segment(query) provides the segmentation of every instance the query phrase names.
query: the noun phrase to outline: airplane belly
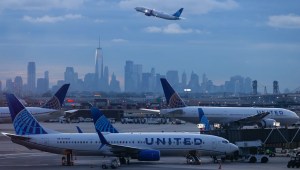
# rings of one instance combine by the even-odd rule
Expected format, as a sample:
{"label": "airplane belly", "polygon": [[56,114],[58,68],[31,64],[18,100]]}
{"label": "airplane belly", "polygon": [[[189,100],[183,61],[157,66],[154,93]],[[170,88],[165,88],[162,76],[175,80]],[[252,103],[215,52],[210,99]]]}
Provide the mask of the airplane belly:
{"label": "airplane belly", "polygon": [[189,152],[189,150],[185,149],[174,149],[170,150],[166,149],[167,150],[160,150],[160,155],[163,156],[168,156],[175,157],[179,156],[178,157],[180,156],[185,157]]}

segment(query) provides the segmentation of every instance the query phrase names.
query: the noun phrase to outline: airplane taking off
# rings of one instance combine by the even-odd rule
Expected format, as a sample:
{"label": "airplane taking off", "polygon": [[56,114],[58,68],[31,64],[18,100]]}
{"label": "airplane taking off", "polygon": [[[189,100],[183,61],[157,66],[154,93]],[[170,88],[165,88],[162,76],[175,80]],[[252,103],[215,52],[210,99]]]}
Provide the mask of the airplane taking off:
{"label": "airplane taking off", "polygon": [[235,125],[239,126],[246,125],[252,125],[256,124],[262,127],[273,127],[275,122],[280,122],[281,125],[291,125],[295,123],[299,120],[299,116],[296,113],[286,109],[280,108],[270,108],[248,107],[214,107],[192,106],[187,106],[184,102],[171,86],[165,78],[160,78],[161,82],[167,102],[169,109],[161,109],[160,112],[162,114],[168,114],[173,117],[188,121],[194,123],[198,123],[203,122],[202,118],[207,118],[209,122],[206,121],[206,125],[217,123],[223,125]]}
{"label": "airplane taking off", "polygon": [[[55,94],[51,99],[46,102],[43,106],[39,107],[27,107],[27,108],[38,120],[42,121],[50,119],[52,117],[50,113],[57,111],[57,110],[61,109],[63,103],[69,87],[71,85],[69,84],[64,84]],[[11,122],[11,118],[10,114],[9,107],[0,107],[0,123],[7,123]]]}
{"label": "airplane taking off", "polygon": [[183,10],[183,8],[180,8],[177,12],[176,11],[173,15],[158,11],[156,11],[156,10],[143,7],[136,7],[135,9],[136,11],[144,13],[147,16],[153,16],[158,17],[163,19],[172,20],[177,20],[184,19],[180,17],[181,14]]}
{"label": "airplane taking off", "polygon": [[72,165],[72,154],[79,156],[116,156],[124,159],[129,157],[143,161],[157,161],[160,159],[160,155],[185,156],[191,151],[196,153],[198,152],[213,155],[219,155],[230,154],[238,150],[238,147],[227,140],[220,137],[195,133],[166,133],[162,132],[148,133],[110,133],[102,134],[99,130],[98,125],[103,121],[98,109],[91,109],[95,122],[97,133],[66,133],[52,132],[42,127],[32,115],[13,94],[6,94],[6,96],[11,114],[11,116],[16,134],[11,134],[2,132],[2,134],[10,138],[12,142],[22,145],[30,149],[36,149],[42,151],[58,154],[67,155],[67,164]]}

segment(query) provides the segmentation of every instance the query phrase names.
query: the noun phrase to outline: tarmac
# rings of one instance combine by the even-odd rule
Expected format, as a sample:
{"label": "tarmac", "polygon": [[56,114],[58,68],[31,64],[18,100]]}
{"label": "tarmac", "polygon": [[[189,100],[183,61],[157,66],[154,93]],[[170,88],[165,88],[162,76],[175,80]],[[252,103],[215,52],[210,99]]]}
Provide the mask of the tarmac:
{"label": "tarmac", "polygon": [[[106,162],[111,158],[105,157],[97,157],[91,156],[85,157],[81,156],[75,157],[74,166],[61,166],[61,155],[53,154],[29,149],[20,145],[12,143],[10,139],[0,134],[0,169],[9,169],[11,170],[20,169],[24,170],[29,169],[80,169],[102,169],[101,165]],[[290,158],[288,157],[271,157],[268,163],[247,163],[240,160],[232,162],[230,160],[220,164],[214,163],[210,157],[201,157],[202,163],[201,165],[190,165],[186,164],[186,159],[183,157],[162,157],[160,161],[152,162],[143,162],[135,160],[130,160],[130,165],[121,165],[120,169],[145,169],[143,170],[152,169],[201,169],[205,170],[218,169],[224,169],[228,170],[237,169],[249,170],[258,169],[267,169],[278,170],[287,169],[286,165]],[[136,124],[127,124],[115,123],[114,126],[121,132],[158,132],[162,131],[169,132],[198,132],[196,125],[187,123],[188,124],[174,125],[170,124],[160,125]],[[77,133],[76,126],[79,126],[83,132],[95,132],[94,125],[91,123],[74,123],[70,124],[52,123],[41,123],[44,127],[61,132],[66,132]],[[0,131],[2,132],[15,133],[12,124],[0,124]]]}

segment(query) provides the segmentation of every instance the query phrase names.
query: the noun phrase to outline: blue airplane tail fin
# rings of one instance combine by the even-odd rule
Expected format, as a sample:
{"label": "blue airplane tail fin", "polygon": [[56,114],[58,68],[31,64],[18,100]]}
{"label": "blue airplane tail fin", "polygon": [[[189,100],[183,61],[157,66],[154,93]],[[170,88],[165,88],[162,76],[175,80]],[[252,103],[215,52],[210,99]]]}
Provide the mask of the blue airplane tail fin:
{"label": "blue airplane tail fin", "polygon": [[180,16],[183,10],[183,8],[180,8],[177,12],[173,14],[173,16],[177,17],[181,17]]}
{"label": "blue airplane tail fin", "polygon": [[164,78],[160,78],[161,82],[164,92],[167,102],[168,106],[172,108],[177,108],[184,107],[187,105],[184,102],[171,86],[168,81]]}
{"label": "blue airplane tail fin", "polygon": [[211,130],[210,126],[209,121],[205,115],[204,114],[203,110],[200,108],[198,109],[199,117],[199,121],[200,123],[205,125],[205,130],[207,130],[207,131]]}
{"label": "blue airplane tail fin", "polygon": [[8,104],[11,116],[12,121],[14,126],[15,131],[17,135],[23,135],[42,134],[47,134],[46,130],[44,129],[32,115],[23,105],[15,96],[14,94],[6,94],[6,97]]}
{"label": "blue airplane tail fin", "polygon": [[64,84],[55,94],[49,101],[42,106],[42,108],[55,109],[57,110],[61,108],[68,90],[70,85],[71,84]]}
{"label": "blue airplane tail fin", "polygon": [[92,115],[96,130],[100,130],[98,131],[102,132],[119,133],[112,125],[110,122],[101,111],[97,108],[93,107],[92,109],[91,107],[91,111]]}

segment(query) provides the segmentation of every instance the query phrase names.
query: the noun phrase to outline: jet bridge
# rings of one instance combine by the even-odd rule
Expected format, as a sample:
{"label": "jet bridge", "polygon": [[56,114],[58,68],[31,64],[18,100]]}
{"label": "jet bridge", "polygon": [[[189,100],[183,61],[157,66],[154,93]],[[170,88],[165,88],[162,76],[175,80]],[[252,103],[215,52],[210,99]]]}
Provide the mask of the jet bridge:
{"label": "jet bridge", "polygon": [[300,128],[268,128],[264,129],[222,129],[207,131],[201,132],[203,133],[210,134],[222,137],[228,139],[230,142],[234,143],[238,141],[250,141],[261,140],[263,143],[263,145],[268,147],[289,148],[291,149],[300,147]]}

